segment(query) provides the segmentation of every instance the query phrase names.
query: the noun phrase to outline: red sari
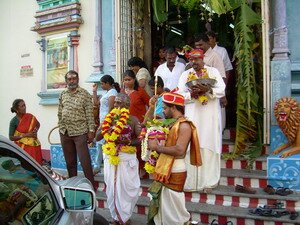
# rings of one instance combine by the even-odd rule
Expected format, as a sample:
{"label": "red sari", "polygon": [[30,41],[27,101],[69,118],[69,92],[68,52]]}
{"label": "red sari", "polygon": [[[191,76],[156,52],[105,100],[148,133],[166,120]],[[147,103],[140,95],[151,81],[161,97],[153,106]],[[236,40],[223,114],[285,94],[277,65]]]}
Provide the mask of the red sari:
{"label": "red sari", "polygon": [[[41,145],[38,139],[33,137],[24,137],[19,140],[14,142],[18,145],[24,150],[40,164],[42,164],[42,158]],[[18,126],[15,131],[14,136],[19,136],[26,133],[31,132],[36,128],[38,122],[36,118],[36,117],[29,113],[25,113],[22,117],[19,122]]]}
{"label": "red sari", "polygon": [[[130,98],[130,107],[129,112],[130,110],[130,115],[137,117],[140,122],[143,122],[145,114],[146,114],[147,108],[149,106],[149,102],[150,98],[149,96],[144,89],[139,87],[138,90],[135,90],[129,94],[128,95]],[[124,89],[120,92],[125,93],[126,93]]]}

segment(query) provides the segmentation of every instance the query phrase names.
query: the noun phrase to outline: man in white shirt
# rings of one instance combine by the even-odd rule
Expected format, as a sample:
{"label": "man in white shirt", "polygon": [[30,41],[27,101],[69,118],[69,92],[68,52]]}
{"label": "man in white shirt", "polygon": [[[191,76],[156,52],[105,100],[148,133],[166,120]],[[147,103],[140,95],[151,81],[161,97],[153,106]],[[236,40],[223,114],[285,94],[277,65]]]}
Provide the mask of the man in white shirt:
{"label": "man in white shirt", "polygon": [[209,40],[207,35],[205,34],[200,34],[196,36],[194,42],[196,50],[197,49],[202,49],[204,52],[204,57],[203,61],[205,65],[216,68],[224,79],[226,79],[225,69],[223,61],[221,57],[218,53],[213,50],[209,44]]}
{"label": "man in white shirt", "polygon": [[[223,61],[225,69],[226,79],[224,81],[226,85],[229,78],[230,72],[233,68],[227,51],[224,47],[218,46],[216,40],[217,38],[215,32],[211,31],[209,31],[206,33],[209,39],[209,43],[212,49],[220,55]],[[225,108],[227,104],[227,100],[225,97],[220,99],[220,101],[222,109],[222,126],[223,130],[225,128],[226,118],[226,113]]]}
{"label": "man in white shirt", "polygon": [[185,69],[185,65],[183,63],[179,62],[176,61],[177,55],[177,51],[173,48],[168,48],[166,51],[166,62],[158,66],[158,67],[155,73],[155,76],[159,76],[163,79],[164,85],[164,87],[170,89],[168,90],[172,90],[174,89],[178,86],[178,82],[181,74],[183,73]]}
{"label": "man in white shirt", "polygon": [[[214,50],[212,48],[209,43],[209,39],[207,35],[205,34],[201,34],[195,37],[195,48],[204,50],[204,56],[205,56],[203,60],[206,66],[215,67],[219,72],[221,75],[223,79],[225,84],[227,83],[225,68],[223,61],[220,55]],[[225,111],[224,107],[227,105],[227,100],[225,95],[224,97],[220,98],[220,104],[222,108],[222,123],[221,130],[223,131],[225,127],[226,118]]]}
{"label": "man in white shirt", "polygon": [[209,39],[209,44],[214,51],[218,53],[221,57],[223,61],[225,69],[226,77],[228,81],[229,72],[233,69],[227,50],[225,49],[227,48],[222,47],[218,45],[216,40],[217,38],[215,32],[211,31],[209,31],[206,33]]}

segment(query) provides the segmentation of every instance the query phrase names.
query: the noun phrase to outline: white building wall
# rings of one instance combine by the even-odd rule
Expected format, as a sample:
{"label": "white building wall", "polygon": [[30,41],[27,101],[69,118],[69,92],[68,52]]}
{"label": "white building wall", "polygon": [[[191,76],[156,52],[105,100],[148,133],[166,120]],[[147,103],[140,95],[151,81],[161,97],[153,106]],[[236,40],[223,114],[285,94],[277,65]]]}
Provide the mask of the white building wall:
{"label": "white building wall", "polygon": [[[1,11],[0,18],[0,108],[0,134],[8,138],[9,122],[14,115],[10,110],[12,103],[16,98],[20,98],[24,99],[27,106],[27,112],[34,114],[40,122],[41,126],[38,136],[42,144],[42,149],[49,149],[50,146],[47,139],[49,132],[57,123],[57,105],[53,106],[45,106],[39,105],[40,99],[37,95],[41,90],[42,72],[42,51],[40,51],[39,46],[36,41],[41,38],[39,34],[29,29],[35,25],[35,20],[34,16],[39,7],[35,0],[8,0],[4,1],[0,1],[0,7]],[[94,33],[94,17],[95,13],[94,6],[94,1],[81,1],[82,8],[81,13],[84,23],[80,26],[79,33],[81,36],[78,48],[78,58],[80,85],[92,93],[92,83],[84,83],[92,72],[93,52],[92,52]],[[33,76],[24,78],[20,78],[20,67],[26,65],[30,65],[33,69]],[[59,142],[57,130],[52,137],[53,141]],[[29,57],[20,57],[25,54],[29,54]]]}

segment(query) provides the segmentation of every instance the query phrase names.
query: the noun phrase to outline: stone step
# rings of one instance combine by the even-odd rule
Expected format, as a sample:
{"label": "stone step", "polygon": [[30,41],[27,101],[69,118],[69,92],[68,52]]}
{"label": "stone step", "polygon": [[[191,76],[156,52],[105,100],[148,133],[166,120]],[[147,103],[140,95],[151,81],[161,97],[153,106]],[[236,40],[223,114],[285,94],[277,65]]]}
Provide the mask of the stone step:
{"label": "stone step", "polygon": [[[208,224],[216,218],[219,222],[219,223],[224,224],[228,221],[232,221],[233,224],[242,225],[290,225],[299,223],[298,216],[297,221],[290,220],[288,215],[279,218],[271,217],[255,216],[248,214],[248,208],[230,207],[217,205],[213,205],[202,203],[186,202],[186,208],[190,212],[192,221],[198,221],[204,224]],[[134,210],[134,213],[145,215],[149,214],[148,213],[148,208],[150,201],[150,197],[140,196],[138,200],[137,204]],[[98,206],[100,208],[107,208],[106,198],[106,194],[103,192],[97,192]]]}
{"label": "stone step", "polygon": [[[231,160],[227,160],[221,159],[221,168],[224,169],[249,170],[247,166],[248,166],[248,161],[242,158],[236,158],[238,159]],[[252,166],[251,171],[266,171],[267,167],[267,156],[260,156],[262,157],[258,157],[253,163],[253,168]],[[67,170],[65,169],[52,168],[55,172],[65,177],[67,176]],[[100,170],[100,171],[96,176],[101,175],[99,176],[103,176],[103,165],[102,163]],[[82,171],[78,171],[78,175],[81,176],[83,176],[83,172]],[[56,177],[52,177],[55,179],[56,179]]]}
{"label": "stone step", "polygon": [[[221,168],[232,169],[248,169],[248,163],[247,160],[246,160],[242,158],[236,158],[238,159],[230,160],[226,160],[222,159],[221,162]],[[267,156],[260,156],[262,157],[258,157],[253,163],[253,164],[249,169],[254,170],[267,170]]]}
{"label": "stone step", "polygon": [[[250,207],[256,208],[255,207],[266,205],[271,205],[278,201],[282,202],[287,209],[300,211],[300,192],[294,192],[293,194],[286,196],[273,195],[269,195],[262,190],[262,188],[253,188],[256,190],[256,194],[248,194],[235,192],[235,187],[231,185],[230,186],[224,185],[218,185],[211,193],[197,192],[185,192],[186,202],[204,203],[214,205],[218,205],[247,208]],[[139,195],[144,197],[149,196],[148,191],[149,186],[153,180],[150,179],[141,180],[141,183]],[[100,192],[105,191],[105,186],[103,178],[99,177],[97,180],[99,181],[99,186],[98,191]]]}
{"label": "stone step", "polygon": [[[222,139],[222,153],[229,153],[234,151],[235,143],[235,141],[234,140]],[[267,154],[268,150],[268,147],[270,146],[263,146],[262,150],[261,155],[263,155]]]}
{"label": "stone step", "polygon": [[[244,169],[226,169],[222,168],[221,171],[221,176],[220,180],[219,185],[228,186],[242,185],[254,188],[263,188],[267,186],[267,176],[266,171],[260,170],[253,171],[252,169],[251,171]],[[103,175],[102,173],[98,173],[95,177],[95,181],[99,183],[99,188],[101,191],[104,187]],[[148,182],[152,182],[149,180],[145,179],[141,181]],[[143,186],[141,186],[141,192],[143,192]],[[147,186],[145,189],[146,189],[147,192]]]}
{"label": "stone step", "polygon": [[[256,171],[255,173],[247,170],[224,169],[221,169],[221,178],[219,184],[219,185],[230,186],[228,185],[234,186],[238,184],[241,185],[248,186],[254,188],[263,188],[267,185],[266,180],[266,172],[264,171]],[[101,183],[105,182],[104,181],[103,174],[97,174],[95,177],[95,181]],[[151,180],[145,179],[140,180],[142,181],[151,183]]]}
{"label": "stone step", "polygon": [[233,141],[229,140],[222,140],[222,153],[229,153],[234,151],[234,147],[235,143]]}
{"label": "stone step", "polygon": [[[221,169],[221,176],[220,180],[219,185],[230,186],[241,185],[250,187],[255,188],[263,188],[267,186],[267,178],[266,171],[259,171],[261,170],[254,171],[250,171],[243,169],[238,170],[232,169]],[[102,185],[99,183],[103,183],[103,174],[97,174],[95,177],[95,181],[98,182],[100,187]]]}
{"label": "stone step", "polygon": [[272,205],[278,201],[283,203],[285,208],[292,211],[300,211],[300,192],[294,192],[293,194],[286,196],[274,195],[270,195],[266,193],[260,188],[253,188],[256,190],[256,194],[251,194],[241,193],[235,192],[234,186],[223,186],[221,185],[215,188],[214,188],[212,192],[208,194],[203,192],[185,192],[186,202],[204,203],[214,205],[218,205],[235,207],[248,208],[255,208],[259,206]]}
{"label": "stone step", "polygon": [[241,185],[250,187],[255,188],[263,188],[267,186],[267,172],[258,170],[256,171],[251,171],[243,169],[238,170],[234,169],[221,169],[221,176],[220,180],[219,185],[230,186]]}

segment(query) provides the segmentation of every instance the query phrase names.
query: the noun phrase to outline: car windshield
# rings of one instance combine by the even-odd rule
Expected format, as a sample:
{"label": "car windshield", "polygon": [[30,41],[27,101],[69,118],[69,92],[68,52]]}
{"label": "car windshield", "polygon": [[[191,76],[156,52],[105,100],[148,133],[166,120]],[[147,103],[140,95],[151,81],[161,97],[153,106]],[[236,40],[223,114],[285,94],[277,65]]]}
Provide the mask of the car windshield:
{"label": "car windshield", "polygon": [[39,223],[47,224],[57,211],[57,207],[51,193],[50,186],[46,178],[28,162],[16,153],[5,148],[0,148],[0,224],[41,224]]}

